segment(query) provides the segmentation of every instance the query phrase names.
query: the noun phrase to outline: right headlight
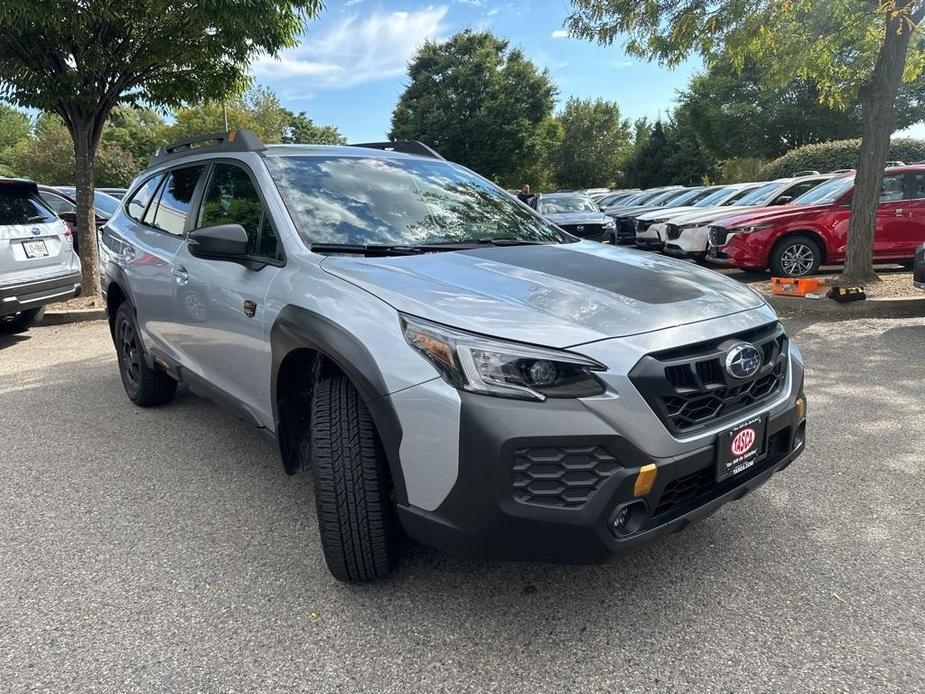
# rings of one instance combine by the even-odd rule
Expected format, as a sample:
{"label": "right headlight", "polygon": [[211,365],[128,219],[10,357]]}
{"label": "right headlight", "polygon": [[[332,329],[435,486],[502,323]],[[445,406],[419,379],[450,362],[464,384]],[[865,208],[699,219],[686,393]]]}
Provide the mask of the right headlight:
{"label": "right headlight", "polygon": [[499,397],[542,401],[548,398],[575,398],[600,395],[606,388],[591,372],[605,370],[604,366],[589,358],[563,351],[536,347],[479,336],[411,316],[401,315],[402,331],[408,344],[430,362],[450,385],[463,390]]}

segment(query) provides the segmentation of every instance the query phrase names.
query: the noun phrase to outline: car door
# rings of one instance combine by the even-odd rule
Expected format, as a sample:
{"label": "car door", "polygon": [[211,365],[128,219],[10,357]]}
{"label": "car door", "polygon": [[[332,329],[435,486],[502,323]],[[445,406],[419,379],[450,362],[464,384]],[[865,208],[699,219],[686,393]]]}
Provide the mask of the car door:
{"label": "car door", "polygon": [[179,332],[176,341],[183,364],[203,380],[206,387],[219,390],[231,405],[250,413],[258,421],[270,424],[272,417],[270,402],[271,360],[266,294],[285,261],[276,226],[261,196],[254,175],[242,162],[221,161],[212,165],[203,190],[197,216],[191,228],[199,228],[224,224],[240,224],[249,236],[248,256],[260,262],[248,265],[220,260],[198,258],[191,254],[187,241],[181,245],[173,262],[176,286],[173,320]]}
{"label": "car door", "polygon": [[874,258],[887,258],[894,257],[899,253],[897,248],[901,246],[908,233],[910,223],[909,210],[909,204],[906,198],[906,174],[898,173],[883,176],[877,214],[874,244]]}
{"label": "car door", "polygon": [[918,247],[925,242],[925,171],[906,174],[906,206],[908,221],[903,235],[897,242],[895,249],[897,256],[913,258]]}
{"label": "car door", "polygon": [[191,202],[206,166],[201,164],[181,167],[147,180],[127,204],[128,222],[126,232],[117,239],[108,239],[107,235],[113,233],[108,226],[102,243],[118,248],[115,253],[127,279],[135,306],[138,324],[147,350],[175,359],[179,356],[175,345],[176,332],[172,320],[175,297],[172,269],[172,260],[183,243]]}

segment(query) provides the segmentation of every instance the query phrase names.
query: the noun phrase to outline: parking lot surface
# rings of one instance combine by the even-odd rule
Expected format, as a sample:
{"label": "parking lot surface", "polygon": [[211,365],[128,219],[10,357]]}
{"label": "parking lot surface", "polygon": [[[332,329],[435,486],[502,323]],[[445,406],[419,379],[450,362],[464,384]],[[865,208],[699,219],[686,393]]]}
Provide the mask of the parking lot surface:
{"label": "parking lot surface", "polygon": [[105,323],[35,328],[24,337],[0,337],[0,467],[0,692],[242,692],[246,691],[455,692],[685,691],[689,692],[924,691],[925,680],[925,320],[818,322],[795,318],[784,321],[806,355],[810,426],[808,451],[761,489],[702,522],[613,565],[585,567],[470,562],[409,544],[399,571],[389,582],[359,587],[342,586],[329,576],[322,561],[309,476],[286,477],[272,442],[211,404],[184,391],[166,408],[143,410],[130,405],[123,393]]}

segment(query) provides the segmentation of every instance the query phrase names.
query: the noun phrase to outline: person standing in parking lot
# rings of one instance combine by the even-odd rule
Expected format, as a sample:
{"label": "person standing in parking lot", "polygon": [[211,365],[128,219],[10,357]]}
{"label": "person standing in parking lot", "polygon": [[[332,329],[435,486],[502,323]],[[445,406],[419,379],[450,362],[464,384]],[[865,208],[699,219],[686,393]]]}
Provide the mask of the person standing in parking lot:
{"label": "person standing in parking lot", "polygon": [[517,195],[518,199],[525,204],[529,205],[530,201],[534,196],[531,193],[529,184],[524,184],[521,189],[521,190]]}

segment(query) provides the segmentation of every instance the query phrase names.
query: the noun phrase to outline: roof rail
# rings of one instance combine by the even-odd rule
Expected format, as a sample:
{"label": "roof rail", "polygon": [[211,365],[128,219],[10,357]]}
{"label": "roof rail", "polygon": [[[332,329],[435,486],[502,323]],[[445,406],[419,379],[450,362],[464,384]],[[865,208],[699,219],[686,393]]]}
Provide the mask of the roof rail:
{"label": "roof rail", "polygon": [[193,137],[160,147],[149,161],[149,166],[182,156],[194,150],[208,149],[212,151],[257,152],[265,149],[265,145],[253,131],[245,129],[220,133],[207,134]]}
{"label": "roof rail", "polygon": [[432,148],[418,141],[412,140],[396,140],[398,141],[361,143],[352,144],[350,146],[384,150],[433,158],[443,160],[444,158]]}

